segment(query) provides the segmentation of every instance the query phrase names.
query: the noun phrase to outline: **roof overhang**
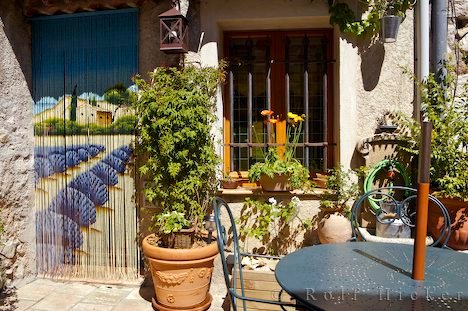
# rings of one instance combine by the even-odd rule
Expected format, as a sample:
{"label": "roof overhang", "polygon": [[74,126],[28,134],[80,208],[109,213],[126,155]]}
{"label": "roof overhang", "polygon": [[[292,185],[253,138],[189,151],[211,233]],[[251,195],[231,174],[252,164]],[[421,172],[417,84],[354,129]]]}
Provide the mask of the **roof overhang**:
{"label": "roof overhang", "polygon": [[156,1],[154,0],[17,0],[22,5],[24,14],[25,16],[29,17],[37,15],[46,15],[67,14],[79,12],[90,12],[100,10],[125,8],[141,6],[144,1]]}

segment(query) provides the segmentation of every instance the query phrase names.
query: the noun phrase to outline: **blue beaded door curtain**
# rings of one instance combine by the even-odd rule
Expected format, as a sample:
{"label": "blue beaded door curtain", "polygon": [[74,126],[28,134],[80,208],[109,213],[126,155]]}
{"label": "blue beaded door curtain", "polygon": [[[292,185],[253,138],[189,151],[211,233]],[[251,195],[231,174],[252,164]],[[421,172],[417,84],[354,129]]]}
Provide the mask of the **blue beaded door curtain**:
{"label": "blue beaded door curtain", "polygon": [[130,78],[138,71],[138,9],[116,10],[32,18],[33,115],[35,136],[35,156],[34,160],[37,251],[37,266],[39,273],[47,277],[104,280],[134,280],[138,278],[140,261],[137,241],[137,213],[135,205],[135,196],[133,156],[134,131],[136,119],[129,103],[137,91]]}

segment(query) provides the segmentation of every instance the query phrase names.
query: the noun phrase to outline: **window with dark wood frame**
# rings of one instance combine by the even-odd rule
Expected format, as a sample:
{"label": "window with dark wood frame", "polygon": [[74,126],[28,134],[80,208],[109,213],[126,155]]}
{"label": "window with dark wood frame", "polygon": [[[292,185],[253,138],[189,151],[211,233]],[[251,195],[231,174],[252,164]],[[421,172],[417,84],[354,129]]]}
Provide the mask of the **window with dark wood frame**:
{"label": "window with dark wood frame", "polygon": [[[229,62],[227,83],[225,88],[224,125],[224,167],[226,172],[239,171],[247,171],[252,164],[263,160],[262,156],[267,148],[272,145],[280,146],[285,145],[287,138],[286,121],[288,112],[306,116],[296,153],[296,158],[312,171],[325,171],[334,165],[333,116],[333,71],[332,30],[306,30],[298,31],[224,32],[224,53]],[[274,116],[280,120],[273,128],[265,124],[261,110],[274,110]],[[273,144],[271,137],[276,134]]]}

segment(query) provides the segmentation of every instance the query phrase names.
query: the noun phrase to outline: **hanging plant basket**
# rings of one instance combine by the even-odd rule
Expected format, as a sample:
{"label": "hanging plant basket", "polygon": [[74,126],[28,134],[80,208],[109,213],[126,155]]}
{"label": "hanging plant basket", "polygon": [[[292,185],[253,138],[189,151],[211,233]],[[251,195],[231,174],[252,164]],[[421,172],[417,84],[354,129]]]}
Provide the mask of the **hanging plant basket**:
{"label": "hanging plant basket", "polygon": [[380,36],[382,42],[387,43],[392,43],[396,41],[400,24],[402,19],[400,16],[394,15],[387,15],[382,17],[381,21]]}

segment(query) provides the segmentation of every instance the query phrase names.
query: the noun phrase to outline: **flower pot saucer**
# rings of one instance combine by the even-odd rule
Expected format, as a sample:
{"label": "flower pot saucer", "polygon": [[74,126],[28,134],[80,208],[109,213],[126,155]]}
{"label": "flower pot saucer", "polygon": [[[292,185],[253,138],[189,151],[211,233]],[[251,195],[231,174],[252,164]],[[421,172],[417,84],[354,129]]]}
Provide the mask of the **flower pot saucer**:
{"label": "flower pot saucer", "polygon": [[208,310],[211,305],[213,299],[211,294],[209,293],[208,292],[206,299],[201,303],[196,305],[189,308],[181,308],[173,309],[175,308],[170,308],[160,305],[154,297],[152,299],[152,303],[153,307],[155,310],[164,311],[172,311],[176,310],[183,311],[203,311]]}

